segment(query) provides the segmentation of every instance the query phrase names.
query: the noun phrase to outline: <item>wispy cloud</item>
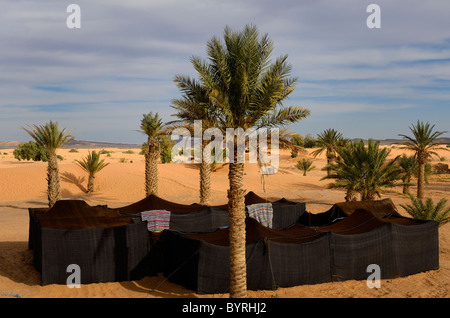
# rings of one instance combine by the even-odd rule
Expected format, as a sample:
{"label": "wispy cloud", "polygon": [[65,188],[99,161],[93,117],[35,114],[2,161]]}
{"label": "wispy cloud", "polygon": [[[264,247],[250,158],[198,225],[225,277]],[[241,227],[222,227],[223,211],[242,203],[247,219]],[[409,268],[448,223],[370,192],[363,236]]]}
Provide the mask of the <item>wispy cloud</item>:
{"label": "wispy cloud", "polygon": [[143,112],[158,111],[165,120],[171,120],[170,100],[181,95],[172,81],[176,74],[196,75],[189,60],[192,55],[206,57],[206,41],[214,35],[221,36],[226,24],[236,29],[253,22],[262,33],[268,33],[275,45],[274,57],[286,53],[300,82],[287,104],[298,104],[310,109],[313,115],[290,128],[306,133],[317,133],[336,123],[349,138],[365,133],[375,137],[398,133],[393,123],[393,115],[399,126],[406,127],[419,118],[448,126],[442,119],[450,117],[450,22],[448,18],[450,7],[446,1],[396,1],[378,0],[382,13],[382,29],[369,30],[365,24],[367,4],[357,0],[346,0],[337,2],[284,0],[280,1],[256,0],[241,1],[193,0],[121,1],[117,0],[77,1],[81,8],[82,29],[67,29],[66,24],[68,3],[46,0],[36,2],[31,0],[15,1],[9,0],[2,3],[0,37],[0,140],[22,140],[27,137],[18,127],[38,121],[57,120],[80,133],[80,138],[137,143],[145,139],[135,131]]}

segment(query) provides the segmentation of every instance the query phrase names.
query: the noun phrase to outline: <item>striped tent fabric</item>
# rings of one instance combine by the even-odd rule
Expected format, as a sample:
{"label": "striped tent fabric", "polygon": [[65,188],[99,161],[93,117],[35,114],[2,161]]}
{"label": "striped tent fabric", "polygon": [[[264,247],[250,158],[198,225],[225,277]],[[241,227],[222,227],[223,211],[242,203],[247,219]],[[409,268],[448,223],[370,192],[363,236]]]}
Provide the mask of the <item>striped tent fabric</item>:
{"label": "striped tent fabric", "polygon": [[247,205],[246,208],[249,217],[255,219],[264,226],[271,228],[272,228],[273,212],[272,204],[270,203],[257,203],[255,204]]}
{"label": "striped tent fabric", "polygon": [[148,211],[145,211],[140,213],[142,221],[146,221],[147,223],[147,229],[152,232],[160,232],[164,230],[169,229],[170,222],[171,212],[166,210],[152,210]]}

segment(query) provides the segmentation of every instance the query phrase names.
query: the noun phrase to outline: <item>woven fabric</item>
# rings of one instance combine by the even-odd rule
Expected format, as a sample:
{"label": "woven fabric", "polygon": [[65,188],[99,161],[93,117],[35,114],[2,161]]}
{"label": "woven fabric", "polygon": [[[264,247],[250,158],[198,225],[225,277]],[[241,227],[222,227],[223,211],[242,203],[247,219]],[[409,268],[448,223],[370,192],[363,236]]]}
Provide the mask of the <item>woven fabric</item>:
{"label": "woven fabric", "polygon": [[171,212],[166,210],[150,210],[152,211],[147,211],[141,212],[141,217],[142,221],[146,221],[147,223],[147,229],[152,232],[160,232],[164,230],[169,229],[170,223]]}
{"label": "woven fabric", "polygon": [[272,203],[256,203],[258,204],[253,204],[245,206],[248,213],[248,216],[255,219],[264,226],[271,228],[272,228],[273,214],[273,212]]}

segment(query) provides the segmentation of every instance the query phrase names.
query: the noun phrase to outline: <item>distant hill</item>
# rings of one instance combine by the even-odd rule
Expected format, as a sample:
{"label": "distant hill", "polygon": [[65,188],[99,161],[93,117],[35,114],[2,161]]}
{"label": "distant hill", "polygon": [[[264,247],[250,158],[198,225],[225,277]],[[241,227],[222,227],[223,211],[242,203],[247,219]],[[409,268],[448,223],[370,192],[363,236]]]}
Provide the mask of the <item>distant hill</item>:
{"label": "distant hill", "polygon": [[[390,145],[401,142],[406,141],[403,139],[385,139],[381,140],[375,140],[380,142],[380,145]],[[439,138],[439,141],[444,144],[449,144],[450,142],[450,138],[448,137],[441,137],[443,138]],[[361,139],[356,138],[354,139],[351,140],[355,142],[362,140]],[[362,139],[363,140],[367,143],[367,139]]]}
{"label": "distant hill", "polygon": [[[102,142],[98,142],[78,140],[74,140],[68,144],[65,148],[68,149],[72,148],[85,149],[113,148],[125,149],[132,148],[141,148],[141,145],[137,144],[114,143]],[[15,141],[0,141],[0,149],[16,149],[21,142]]]}

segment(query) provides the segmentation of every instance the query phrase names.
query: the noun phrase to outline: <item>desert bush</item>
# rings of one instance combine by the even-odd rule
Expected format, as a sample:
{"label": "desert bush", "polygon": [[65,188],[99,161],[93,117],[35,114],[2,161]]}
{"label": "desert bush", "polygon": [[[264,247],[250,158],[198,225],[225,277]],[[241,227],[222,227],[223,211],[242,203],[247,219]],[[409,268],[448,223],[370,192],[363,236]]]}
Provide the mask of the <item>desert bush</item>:
{"label": "desert bush", "polygon": [[74,148],[70,149],[70,151],[68,152],[72,153],[76,153],[80,152],[76,149],[72,149]]}
{"label": "desert bush", "polygon": [[47,152],[44,148],[39,146],[33,141],[30,141],[26,143],[21,143],[13,152],[14,158],[18,159],[19,161],[23,160],[27,160],[40,161],[47,162],[48,160]]}

